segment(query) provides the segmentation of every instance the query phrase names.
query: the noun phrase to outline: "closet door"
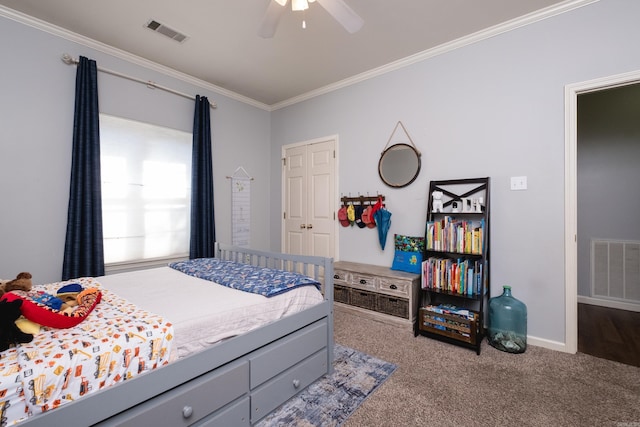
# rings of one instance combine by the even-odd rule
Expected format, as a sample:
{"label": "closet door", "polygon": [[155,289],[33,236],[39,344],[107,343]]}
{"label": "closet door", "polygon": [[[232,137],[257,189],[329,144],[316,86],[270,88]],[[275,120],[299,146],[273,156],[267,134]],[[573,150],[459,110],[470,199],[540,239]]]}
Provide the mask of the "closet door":
{"label": "closet door", "polygon": [[335,140],[331,139],[312,143],[285,147],[283,165],[283,252],[293,254],[333,257],[335,250],[336,219],[334,218],[335,206]]}

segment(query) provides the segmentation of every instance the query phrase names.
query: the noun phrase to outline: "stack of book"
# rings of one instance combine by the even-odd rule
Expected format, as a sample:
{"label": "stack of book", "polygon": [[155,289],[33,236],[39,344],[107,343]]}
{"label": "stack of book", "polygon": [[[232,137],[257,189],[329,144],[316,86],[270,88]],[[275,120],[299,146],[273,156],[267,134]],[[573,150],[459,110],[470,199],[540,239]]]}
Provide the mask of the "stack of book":
{"label": "stack of book", "polygon": [[458,259],[431,257],[422,262],[421,274],[422,278],[422,289],[426,289],[450,292],[455,294],[473,296],[481,294],[484,263],[482,260]]}
{"label": "stack of book", "polygon": [[442,219],[437,221],[428,221],[426,227],[426,250],[432,250],[482,255],[483,251],[484,218],[478,221],[458,220],[450,216],[446,216]]}

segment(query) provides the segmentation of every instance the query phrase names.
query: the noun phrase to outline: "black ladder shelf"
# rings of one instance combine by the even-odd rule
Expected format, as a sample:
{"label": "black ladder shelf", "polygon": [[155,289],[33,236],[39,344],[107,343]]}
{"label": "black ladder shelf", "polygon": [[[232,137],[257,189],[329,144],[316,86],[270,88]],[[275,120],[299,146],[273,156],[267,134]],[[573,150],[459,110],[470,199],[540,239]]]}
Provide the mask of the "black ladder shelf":
{"label": "black ladder shelf", "polygon": [[479,356],[482,341],[486,333],[485,327],[490,289],[490,253],[489,240],[490,221],[489,208],[490,178],[479,178],[430,181],[425,231],[425,241],[419,298],[419,311],[414,327],[414,336],[420,335],[476,350]]}

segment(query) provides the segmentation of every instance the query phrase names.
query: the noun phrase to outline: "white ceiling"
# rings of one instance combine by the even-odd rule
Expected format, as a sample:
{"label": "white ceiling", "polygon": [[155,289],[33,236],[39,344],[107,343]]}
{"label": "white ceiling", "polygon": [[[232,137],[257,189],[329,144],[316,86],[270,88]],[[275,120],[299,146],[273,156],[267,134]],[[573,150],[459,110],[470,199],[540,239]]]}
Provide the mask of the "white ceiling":
{"label": "white ceiling", "polygon": [[[349,34],[315,1],[306,12],[307,29],[301,29],[302,12],[286,11],[273,38],[265,40],[256,34],[270,0],[189,0],[184,2],[160,0],[0,0],[0,4],[14,10],[188,75],[269,106],[278,105],[385,67],[395,63],[408,62],[408,58],[508,22],[520,22],[517,18],[551,14],[579,1],[571,0],[346,0],[347,4],[365,20],[360,32]],[[151,18],[190,37],[183,43],[179,43],[143,27]]]}

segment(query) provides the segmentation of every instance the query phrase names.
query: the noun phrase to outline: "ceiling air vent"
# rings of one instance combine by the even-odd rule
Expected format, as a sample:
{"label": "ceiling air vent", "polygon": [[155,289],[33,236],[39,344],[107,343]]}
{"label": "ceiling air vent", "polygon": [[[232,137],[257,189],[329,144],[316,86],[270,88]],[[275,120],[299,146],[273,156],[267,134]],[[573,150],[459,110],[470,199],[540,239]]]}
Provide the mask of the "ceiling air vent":
{"label": "ceiling air vent", "polygon": [[149,20],[145,25],[145,27],[161,34],[172,39],[181,43],[185,41],[188,37],[188,36],[177,31],[165,25],[154,20]]}

